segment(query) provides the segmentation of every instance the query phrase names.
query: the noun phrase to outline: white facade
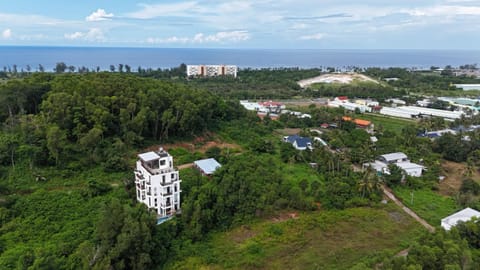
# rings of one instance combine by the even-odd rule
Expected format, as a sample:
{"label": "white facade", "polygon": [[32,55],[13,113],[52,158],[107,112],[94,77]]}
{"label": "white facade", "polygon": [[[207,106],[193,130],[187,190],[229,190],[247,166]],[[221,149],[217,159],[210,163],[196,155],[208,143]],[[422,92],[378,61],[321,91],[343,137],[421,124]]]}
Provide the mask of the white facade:
{"label": "white facade", "polygon": [[401,106],[394,108],[388,107],[384,107],[380,110],[380,114],[404,118],[410,118],[424,116],[432,116],[441,117],[447,119],[460,119],[464,113],[460,111],[451,111],[443,110],[413,106]]}
{"label": "white facade", "polygon": [[480,212],[470,208],[466,208],[445,218],[441,220],[441,226],[447,231],[451,229],[451,227],[456,226],[459,222],[463,222],[470,221],[472,218],[477,217],[475,218],[480,218]]}
{"label": "white facade", "polygon": [[149,209],[154,209],[160,217],[167,217],[173,215],[180,210],[180,192],[181,194],[179,172],[173,166],[173,157],[161,148],[158,152],[149,152],[138,155],[139,159],[136,164],[136,168],[134,172],[135,176],[136,196],[138,201],[147,205]]}
{"label": "white facade", "polygon": [[235,77],[237,77],[237,66],[231,65],[187,65],[187,77],[205,77],[222,76],[227,75]]}
{"label": "white facade", "polygon": [[354,103],[347,101],[345,101],[336,99],[332,101],[330,101],[328,102],[328,106],[332,107],[336,107],[336,108],[340,107],[345,108],[345,109],[350,111],[354,111],[357,109],[359,109],[361,113],[367,112],[371,112],[372,110],[372,108],[368,106]]}
{"label": "white facade", "polygon": [[408,158],[404,153],[400,152],[395,152],[397,153],[392,153],[379,156],[379,158],[373,162],[369,163],[364,163],[363,166],[364,168],[371,167],[378,172],[385,174],[391,174],[388,168],[388,164],[394,164],[404,171],[406,175],[417,177],[422,176],[423,169],[426,167],[415,163],[410,162]]}

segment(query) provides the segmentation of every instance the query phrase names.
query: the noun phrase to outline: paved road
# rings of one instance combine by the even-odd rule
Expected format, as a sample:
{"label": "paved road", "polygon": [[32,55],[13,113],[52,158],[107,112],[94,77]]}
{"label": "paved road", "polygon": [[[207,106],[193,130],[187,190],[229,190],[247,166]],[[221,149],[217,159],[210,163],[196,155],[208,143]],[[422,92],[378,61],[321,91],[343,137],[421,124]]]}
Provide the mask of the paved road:
{"label": "paved road", "polygon": [[435,228],[429,224],[423,219],[418,216],[417,214],[407,207],[400,201],[396,198],[394,194],[385,187],[382,187],[383,191],[384,194],[400,207],[401,207],[403,211],[412,217],[417,221],[429,231],[433,233],[434,231],[435,233]]}

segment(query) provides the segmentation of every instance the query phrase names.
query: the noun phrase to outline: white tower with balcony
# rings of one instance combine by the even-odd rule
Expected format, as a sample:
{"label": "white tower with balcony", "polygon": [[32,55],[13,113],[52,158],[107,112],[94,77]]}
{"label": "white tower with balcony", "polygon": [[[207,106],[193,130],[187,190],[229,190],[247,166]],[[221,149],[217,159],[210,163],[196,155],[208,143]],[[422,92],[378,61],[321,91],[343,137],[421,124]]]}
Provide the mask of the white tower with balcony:
{"label": "white tower with balcony", "polygon": [[166,217],[171,216],[180,211],[180,192],[181,194],[179,172],[173,167],[173,157],[161,147],[158,151],[154,151],[143,153],[138,155],[139,159],[136,164],[135,175],[135,180],[137,200],[142,203],[146,204],[151,209],[155,209],[159,217]]}

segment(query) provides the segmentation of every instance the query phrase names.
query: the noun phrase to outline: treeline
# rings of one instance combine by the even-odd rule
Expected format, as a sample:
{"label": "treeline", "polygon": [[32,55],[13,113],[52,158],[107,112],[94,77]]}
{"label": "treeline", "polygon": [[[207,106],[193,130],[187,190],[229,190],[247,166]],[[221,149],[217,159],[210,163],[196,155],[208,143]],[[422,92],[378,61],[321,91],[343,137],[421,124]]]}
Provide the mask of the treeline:
{"label": "treeline", "polygon": [[82,75],[74,74],[55,75],[51,74],[35,74],[23,80],[11,80],[0,86],[0,121],[6,122],[0,145],[3,153],[1,163],[14,165],[16,159],[26,158],[33,164],[64,164],[76,159],[87,161],[103,162],[106,167],[114,168],[123,164],[122,160],[126,150],[134,146],[138,147],[149,140],[166,142],[171,137],[188,137],[217,126],[220,121],[239,117],[238,103],[226,102],[207,91],[189,89],[181,85],[149,79],[143,79],[133,75],[104,73],[91,73]]}
{"label": "treeline", "polygon": [[401,97],[407,94],[405,91],[397,91],[392,87],[381,84],[369,82],[356,82],[349,84],[325,84],[327,83],[317,84],[313,85],[309,91],[313,97],[326,97],[347,96],[351,98],[372,98],[382,100],[393,97]]}
{"label": "treeline", "polygon": [[453,84],[476,84],[480,83],[480,79],[467,76],[455,76],[452,72],[448,73],[435,74],[431,72],[410,71],[405,68],[389,68],[385,69],[379,68],[369,68],[364,71],[364,74],[372,77],[381,79],[392,78],[398,78],[398,80],[389,81],[388,84],[394,87],[401,89],[421,91],[430,90],[457,90]]}
{"label": "treeline", "polygon": [[[422,237],[409,249],[407,257],[398,256],[384,260],[381,264],[378,264],[379,269],[392,269],[396,270],[407,269],[480,269],[480,233],[480,223],[476,220],[464,223],[464,221],[449,231],[440,230],[434,234],[426,234]],[[357,269],[367,269],[367,267],[364,268],[360,267]]]}
{"label": "treeline", "polygon": [[192,87],[207,89],[221,96],[239,99],[287,99],[300,94],[301,89],[297,81],[308,78],[317,76],[321,74],[321,69],[315,69],[283,68],[268,69],[241,69],[238,71],[237,78],[229,77],[198,78],[185,82]]}

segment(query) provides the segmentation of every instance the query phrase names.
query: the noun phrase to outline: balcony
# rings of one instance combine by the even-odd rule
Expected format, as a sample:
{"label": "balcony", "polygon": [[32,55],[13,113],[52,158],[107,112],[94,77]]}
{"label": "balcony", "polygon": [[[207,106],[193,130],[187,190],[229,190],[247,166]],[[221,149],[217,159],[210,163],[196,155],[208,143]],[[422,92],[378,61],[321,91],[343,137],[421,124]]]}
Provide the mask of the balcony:
{"label": "balcony", "polygon": [[137,188],[141,190],[145,190],[145,186],[146,185],[142,184],[137,183]]}

